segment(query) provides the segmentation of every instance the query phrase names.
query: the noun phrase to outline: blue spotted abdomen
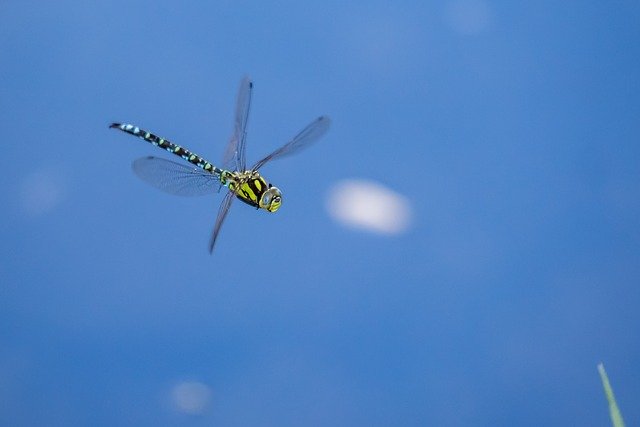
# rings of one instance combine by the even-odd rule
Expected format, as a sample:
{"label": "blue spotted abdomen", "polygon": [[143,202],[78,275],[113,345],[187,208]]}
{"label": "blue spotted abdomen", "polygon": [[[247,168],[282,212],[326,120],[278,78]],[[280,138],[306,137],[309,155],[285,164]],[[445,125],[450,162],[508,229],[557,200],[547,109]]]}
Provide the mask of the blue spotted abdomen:
{"label": "blue spotted abdomen", "polygon": [[112,123],[109,128],[116,128],[120,130],[143,139],[148,142],[182,158],[187,161],[204,170],[213,174],[221,175],[222,171],[203,158],[183,147],[173,143],[163,138],[157,136],[134,125],[128,124]]}

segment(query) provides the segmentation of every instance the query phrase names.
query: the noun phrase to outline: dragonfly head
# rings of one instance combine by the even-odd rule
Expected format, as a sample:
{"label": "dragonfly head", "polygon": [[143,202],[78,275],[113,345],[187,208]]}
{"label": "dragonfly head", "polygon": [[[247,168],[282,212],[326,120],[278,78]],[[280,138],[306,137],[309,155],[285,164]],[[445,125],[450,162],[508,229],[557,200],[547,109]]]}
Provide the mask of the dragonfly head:
{"label": "dragonfly head", "polygon": [[270,212],[274,212],[278,210],[282,202],[282,194],[280,190],[276,187],[270,186],[263,194],[258,205],[262,208]]}

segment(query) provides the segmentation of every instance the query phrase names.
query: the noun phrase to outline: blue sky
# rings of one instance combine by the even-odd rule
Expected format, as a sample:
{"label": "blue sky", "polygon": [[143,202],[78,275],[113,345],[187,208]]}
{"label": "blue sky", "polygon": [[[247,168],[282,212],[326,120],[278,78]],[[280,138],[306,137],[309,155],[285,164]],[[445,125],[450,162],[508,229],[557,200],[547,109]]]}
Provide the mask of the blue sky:
{"label": "blue sky", "polygon": [[[5,2],[0,6],[0,114],[4,140],[0,282],[0,425],[435,425],[468,426],[608,425],[608,412],[595,365],[603,360],[628,425],[640,421],[640,342],[640,223],[640,45],[640,6],[634,1],[588,2],[451,0],[427,2],[369,2],[366,6],[339,2],[110,2],[105,4]],[[161,193],[135,178],[129,164],[138,157],[164,154],[140,140],[106,128],[113,120],[135,123],[218,163],[231,132],[237,84],[246,73],[255,81],[247,150],[249,164],[281,145],[317,115],[329,114],[333,124],[325,138],[299,155],[268,164],[261,172],[284,191],[284,206],[274,215],[235,204],[211,257],[206,247],[221,197],[179,198]],[[410,212],[410,222],[393,234],[353,228],[337,220],[331,204],[337,191],[352,182],[371,183],[400,198]]]}

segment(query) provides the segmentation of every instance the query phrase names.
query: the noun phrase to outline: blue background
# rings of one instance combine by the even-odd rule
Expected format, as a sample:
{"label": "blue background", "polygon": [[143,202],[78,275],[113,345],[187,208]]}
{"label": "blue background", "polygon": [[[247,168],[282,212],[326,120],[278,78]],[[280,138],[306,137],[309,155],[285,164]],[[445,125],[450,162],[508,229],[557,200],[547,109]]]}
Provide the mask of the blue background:
{"label": "blue background", "polygon": [[[640,423],[640,221],[640,6],[637,1],[434,2],[231,2],[45,2],[7,1],[0,3],[0,119],[3,140],[0,242],[0,415],[1,425],[428,425],[473,426],[608,425],[608,412],[595,364],[604,360],[627,424]],[[160,193],[137,179],[129,168],[133,158],[163,154],[142,141],[106,128],[111,121],[133,122],[217,162],[230,135],[238,81],[247,72],[256,82],[247,147],[249,164],[278,146],[315,117],[326,113],[334,120],[330,131],[316,146],[294,157],[269,164],[262,172],[286,194],[282,209],[274,216],[236,203],[211,257],[206,248],[220,198],[178,198]],[[381,236],[343,227],[329,217],[324,204],[334,183],[351,178],[374,180],[410,198],[414,221],[408,232],[395,236]],[[211,388],[211,404],[202,415],[189,416],[166,403],[175,383],[196,380]],[[481,13],[466,31],[451,17],[467,3]]]}

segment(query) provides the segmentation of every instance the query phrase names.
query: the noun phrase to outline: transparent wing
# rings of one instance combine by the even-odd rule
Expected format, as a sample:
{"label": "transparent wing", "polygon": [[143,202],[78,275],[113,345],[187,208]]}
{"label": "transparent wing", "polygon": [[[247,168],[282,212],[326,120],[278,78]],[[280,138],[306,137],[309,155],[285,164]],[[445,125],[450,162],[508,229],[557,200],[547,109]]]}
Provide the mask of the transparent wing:
{"label": "transparent wing", "polygon": [[229,191],[225,196],[220,206],[218,214],[214,228],[210,239],[209,246],[209,252],[212,253],[219,233],[222,225],[228,213],[232,203],[234,199],[234,192]]}
{"label": "transparent wing", "polygon": [[246,171],[245,149],[246,135],[246,129],[250,108],[253,84],[249,77],[245,76],[242,80],[238,91],[235,115],[234,132],[227,146],[224,157],[223,166],[225,169]]}
{"label": "transparent wing", "polygon": [[301,131],[290,141],[281,147],[257,162],[252,168],[253,171],[260,169],[264,164],[272,160],[296,153],[300,150],[307,147],[326,133],[330,125],[330,119],[326,116],[319,117],[307,126]]}
{"label": "transparent wing", "polygon": [[220,182],[216,175],[211,174],[193,166],[188,166],[168,160],[151,156],[136,159],[132,165],[133,172],[141,179],[151,185],[161,190],[170,194],[184,196],[197,196],[211,194],[217,192],[219,187]]}

